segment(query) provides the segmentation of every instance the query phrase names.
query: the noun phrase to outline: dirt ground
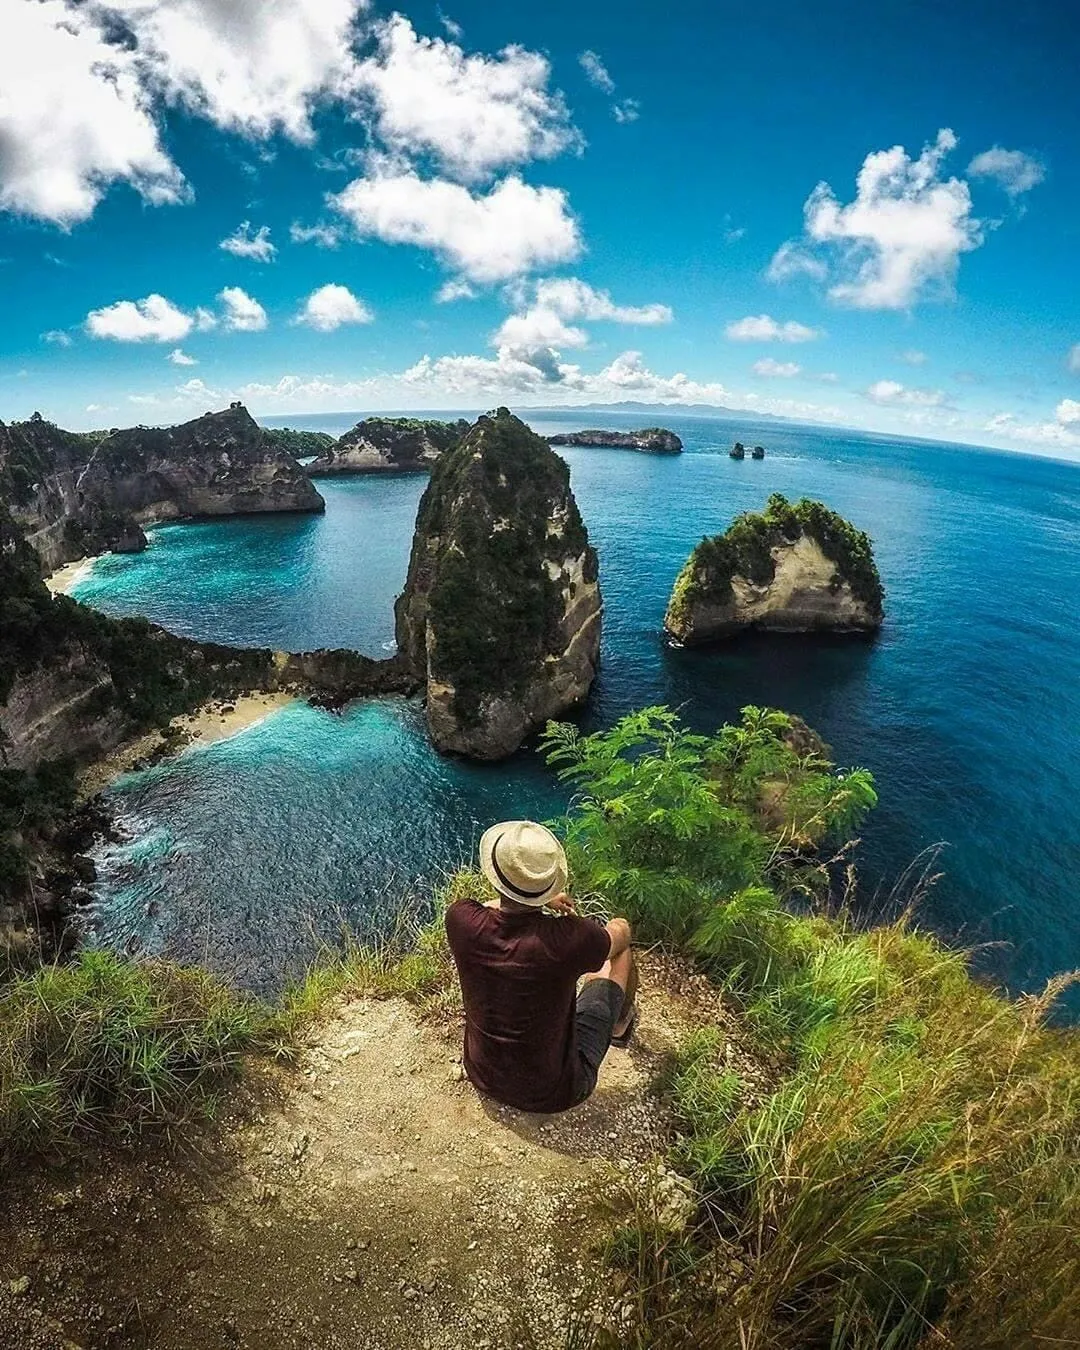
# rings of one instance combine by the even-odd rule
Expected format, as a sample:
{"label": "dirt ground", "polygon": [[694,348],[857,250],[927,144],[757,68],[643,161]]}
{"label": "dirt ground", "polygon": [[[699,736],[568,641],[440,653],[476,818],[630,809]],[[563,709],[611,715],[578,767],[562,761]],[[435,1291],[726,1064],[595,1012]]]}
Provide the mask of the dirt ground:
{"label": "dirt ground", "polygon": [[[44,1350],[138,1347],[365,1350],[496,1350],[564,1346],[577,1320],[591,1317],[616,1332],[622,1308],[597,1256],[606,1237],[646,1192],[683,1203],[677,1180],[657,1165],[673,1129],[656,1085],[685,1033],[706,1021],[732,1024],[706,983],[676,963],[645,959],[641,1021],[632,1048],[608,1052],[593,1099],[560,1117],[526,1115],[486,1101],[463,1079],[459,1024],[423,1022],[404,1000],[345,999],[309,1039],[298,1068],[275,1072],[260,1090],[231,1095],[215,1128],[183,1131],[170,1148],[83,1156],[61,1168],[12,1180],[0,1199],[0,1346]],[[730,1057],[743,1061],[733,1030]]]}

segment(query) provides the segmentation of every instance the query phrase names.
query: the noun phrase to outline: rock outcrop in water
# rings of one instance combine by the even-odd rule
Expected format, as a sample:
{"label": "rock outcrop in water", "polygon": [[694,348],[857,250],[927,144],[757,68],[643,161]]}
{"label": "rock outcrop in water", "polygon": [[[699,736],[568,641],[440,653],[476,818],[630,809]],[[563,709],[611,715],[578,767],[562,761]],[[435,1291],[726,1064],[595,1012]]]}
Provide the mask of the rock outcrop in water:
{"label": "rock outcrop in water", "polygon": [[306,467],[306,472],[313,477],[391,472],[428,472],[439,456],[460,441],[471,425],[464,419],[453,422],[407,418],[372,417],[361,422]]}
{"label": "rock outcrop in water", "polygon": [[883,617],[883,592],[869,537],[819,502],[803,500],[792,506],[781,494],[772,495],[764,514],[745,513],[725,532],[697,545],[676,581],[665,616],[665,628],[672,637],[684,644],[708,642],[750,628],[782,632],[870,632],[880,627]]}
{"label": "rock outcrop in water", "polygon": [[316,512],[324,509],[324,501],[293,458],[268,444],[264,433],[241,404],[168,429],[140,427],[103,433],[70,433],[36,416],[25,423],[0,424],[0,495],[47,571],[80,557],[113,549],[132,551],[145,546],[144,524],[183,517],[218,516],[266,512]]}
{"label": "rock outcrop in water", "polygon": [[439,459],[420,504],[406,588],[396,607],[398,649],[426,685],[428,729],[437,748],[489,761],[511,754],[534,729],[586,698],[598,667],[602,609],[596,559],[570,488],[568,468],[546,443],[503,407],[495,413],[480,418],[461,442]]}
{"label": "rock outcrop in water", "polygon": [[676,454],[682,452],[683,444],[679,436],[669,430],[661,428],[646,428],[641,430],[626,432],[599,430],[586,430],[570,433],[563,433],[546,437],[551,446],[585,446],[629,449],[648,453],[665,454]]}

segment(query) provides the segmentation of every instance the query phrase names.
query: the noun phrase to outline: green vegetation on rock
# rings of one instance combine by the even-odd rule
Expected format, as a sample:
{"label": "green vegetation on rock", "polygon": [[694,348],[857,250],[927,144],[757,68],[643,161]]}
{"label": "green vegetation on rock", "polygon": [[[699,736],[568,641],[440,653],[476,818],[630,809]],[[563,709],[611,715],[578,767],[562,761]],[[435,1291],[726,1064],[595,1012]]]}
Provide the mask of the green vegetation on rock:
{"label": "green vegetation on rock", "polygon": [[295,458],[303,458],[324,454],[335,442],[335,438],[328,433],[309,430],[300,430],[289,428],[264,428],[263,432],[267,444],[277,451],[290,455]]}
{"label": "green vegetation on rock", "polygon": [[[564,608],[561,588],[545,571],[546,558],[585,556],[585,581],[596,581],[597,562],[569,487],[569,469],[544,441],[503,407],[493,414],[481,417],[465,438],[437,461],[419,507],[409,579],[398,605],[399,644],[420,670],[426,665],[425,630],[429,624],[433,635],[432,676],[455,687],[455,712],[465,722],[476,719],[485,694],[517,695],[546,655],[558,649]],[[425,624],[414,625],[409,617],[418,590],[427,590]],[[559,511],[558,534],[551,533],[553,507]]]}
{"label": "green vegetation on rock", "polygon": [[738,575],[761,587],[773,581],[776,569],[772,550],[805,536],[816,542],[825,556],[837,566],[837,583],[848,582],[853,595],[878,619],[882,616],[883,590],[869,536],[819,501],[803,499],[793,505],[780,493],[771,494],[764,513],[742,513],[725,532],[702,540],[694,549],[675,582],[669,608],[670,626],[679,624],[692,604],[699,602],[728,603],[732,597],[731,579]]}

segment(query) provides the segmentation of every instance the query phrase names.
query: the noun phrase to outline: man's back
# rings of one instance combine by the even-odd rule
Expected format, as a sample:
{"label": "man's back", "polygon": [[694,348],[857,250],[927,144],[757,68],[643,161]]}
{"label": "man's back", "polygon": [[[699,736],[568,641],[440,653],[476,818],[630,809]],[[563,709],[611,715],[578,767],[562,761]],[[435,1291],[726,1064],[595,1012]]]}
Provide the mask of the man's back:
{"label": "man's back", "polygon": [[555,917],[539,911],[510,911],[462,899],[447,909],[446,926],[450,947],[459,971],[466,1016],[465,1067],[477,1089],[521,1110],[546,1112],[564,1110],[577,1101],[575,1026],[575,986],[580,975],[599,969],[608,957],[611,940],[603,927],[575,916]]}

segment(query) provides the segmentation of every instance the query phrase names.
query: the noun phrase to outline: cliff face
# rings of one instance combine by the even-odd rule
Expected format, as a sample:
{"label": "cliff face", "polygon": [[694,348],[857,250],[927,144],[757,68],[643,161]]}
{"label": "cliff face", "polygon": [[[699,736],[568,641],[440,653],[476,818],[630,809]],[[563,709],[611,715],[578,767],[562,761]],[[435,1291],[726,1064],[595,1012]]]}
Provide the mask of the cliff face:
{"label": "cliff face", "polygon": [[569,469],[542,440],[504,408],[479,419],[461,443],[439,459],[420,504],[406,589],[395,606],[399,652],[426,685],[428,729],[437,748],[489,761],[511,754],[534,729],[586,698],[598,667],[602,610],[596,559],[569,486]]}
{"label": "cliff face", "polygon": [[650,453],[667,454],[681,453],[683,446],[682,441],[674,432],[661,428],[647,428],[638,431],[624,432],[597,430],[586,430],[547,437],[548,443],[554,446],[593,446],[613,448],[623,448]]}
{"label": "cliff face", "polygon": [[172,518],[282,511],[321,511],[325,504],[295,460],[267,443],[264,433],[241,405],[170,428],[133,428],[100,435],[69,433],[38,418],[0,427],[0,491],[47,571],[90,553],[112,549],[131,550],[146,546],[141,525]]}
{"label": "cliff face", "polygon": [[428,471],[441,454],[459,441],[469,429],[469,423],[463,419],[453,422],[399,418],[375,418],[365,419],[306,467],[308,475],[313,477],[386,472],[409,472]]}
{"label": "cliff face", "polygon": [[804,500],[792,506],[780,494],[771,496],[765,513],[739,516],[727,532],[698,544],[676,581],[665,617],[665,628],[672,637],[685,644],[708,642],[750,628],[782,632],[870,632],[880,627],[883,617],[883,593],[869,538],[820,503]]}

